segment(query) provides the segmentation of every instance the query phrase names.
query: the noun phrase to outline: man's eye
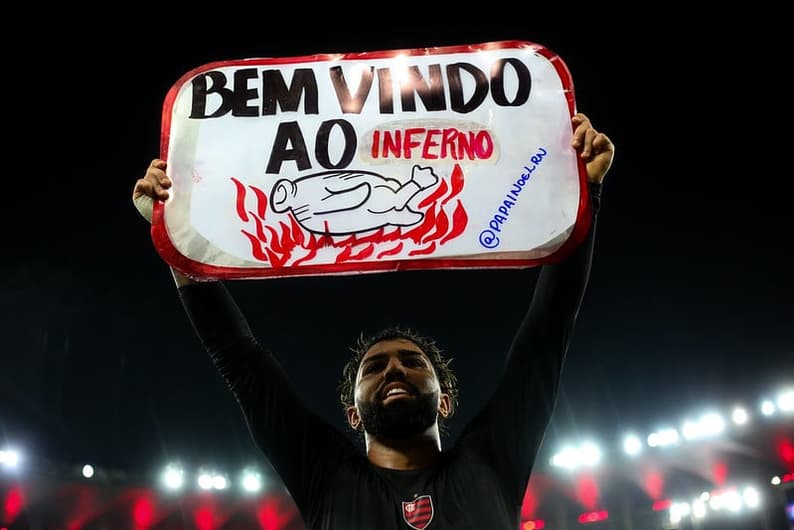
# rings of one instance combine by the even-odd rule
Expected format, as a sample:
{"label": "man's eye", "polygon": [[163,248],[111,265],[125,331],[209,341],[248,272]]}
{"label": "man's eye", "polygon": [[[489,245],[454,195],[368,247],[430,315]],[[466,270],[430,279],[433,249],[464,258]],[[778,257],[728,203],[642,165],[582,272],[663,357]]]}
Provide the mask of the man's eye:
{"label": "man's eye", "polygon": [[375,372],[379,369],[378,363],[369,363],[363,368],[362,373],[365,374],[369,374]]}

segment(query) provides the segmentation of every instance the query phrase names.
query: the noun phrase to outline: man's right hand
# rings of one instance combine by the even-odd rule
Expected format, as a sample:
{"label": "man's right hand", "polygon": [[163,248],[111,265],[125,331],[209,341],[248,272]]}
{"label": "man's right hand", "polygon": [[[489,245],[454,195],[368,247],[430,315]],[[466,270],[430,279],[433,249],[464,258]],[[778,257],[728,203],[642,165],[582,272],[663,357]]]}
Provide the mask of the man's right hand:
{"label": "man's right hand", "polygon": [[155,199],[160,200],[167,200],[169,196],[168,189],[171,187],[172,183],[166,173],[167,163],[161,159],[153,159],[148,168],[144,176],[136,181],[132,195],[133,202],[136,208],[143,217],[151,223],[152,219],[153,205]]}
{"label": "man's right hand", "polygon": [[[153,159],[148,168],[144,176],[136,181],[132,195],[132,199],[136,208],[143,217],[151,224],[152,218],[154,199],[166,201],[169,197],[168,189],[173,185],[166,173],[167,163],[161,159]],[[195,281],[189,278],[172,267],[171,268],[172,274],[177,287],[195,283]]]}

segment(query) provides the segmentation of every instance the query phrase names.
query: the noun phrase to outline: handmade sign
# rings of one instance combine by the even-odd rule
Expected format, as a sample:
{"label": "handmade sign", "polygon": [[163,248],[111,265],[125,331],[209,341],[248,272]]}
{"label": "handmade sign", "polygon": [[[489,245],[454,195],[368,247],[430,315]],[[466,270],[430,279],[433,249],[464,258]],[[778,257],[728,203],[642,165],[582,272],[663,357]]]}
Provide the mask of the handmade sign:
{"label": "handmade sign", "polygon": [[472,45],[348,54],[236,60],[211,63],[188,72],[170,89],[163,107],[161,158],[166,159],[173,184],[168,202],[155,204],[152,233],[157,250],[170,265],[191,277],[224,279],[360,273],[425,268],[529,267],[555,260],[576,246],[590,227],[584,166],[570,145],[575,104],[571,76],[562,59],[541,45],[523,41],[502,41]]}

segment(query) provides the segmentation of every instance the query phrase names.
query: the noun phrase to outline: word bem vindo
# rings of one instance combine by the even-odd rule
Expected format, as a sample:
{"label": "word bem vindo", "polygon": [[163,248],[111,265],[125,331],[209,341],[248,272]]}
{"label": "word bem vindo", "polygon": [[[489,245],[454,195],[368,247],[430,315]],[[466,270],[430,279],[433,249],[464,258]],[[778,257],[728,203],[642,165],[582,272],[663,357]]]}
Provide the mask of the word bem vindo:
{"label": "word bem vindo", "polygon": [[[487,100],[499,107],[519,107],[529,100],[532,82],[528,67],[521,59],[508,57],[493,60],[488,73],[472,63],[456,62],[443,66],[439,64],[428,64],[426,77],[416,65],[400,67],[400,75],[394,75],[390,67],[361,69],[357,87],[353,91],[346,80],[341,65],[328,67],[328,74],[341,114],[360,114],[375,85],[378,112],[382,115],[417,112],[417,98],[427,112],[449,112],[465,115],[479,108]],[[229,115],[242,118],[273,116],[281,112],[298,112],[302,102],[302,112],[307,115],[320,115],[319,91],[315,68],[295,68],[288,83],[282,70],[247,67],[234,70],[230,81],[222,70],[213,70],[199,74],[192,79],[191,119],[210,119]],[[342,117],[323,121],[317,129],[314,144],[314,155],[318,164],[327,169],[344,169],[352,162],[357,148],[358,136],[353,125]],[[298,121],[282,121],[278,125],[266,172],[277,175],[284,161],[294,161],[299,170],[311,169],[312,165],[304,136]],[[333,162],[328,151],[329,137],[336,130],[346,142],[342,154]],[[506,73],[510,69],[512,75],[510,88],[506,87]],[[210,109],[207,102],[210,97],[219,102]],[[486,142],[480,148],[490,149]],[[464,84],[468,87],[464,94]]]}

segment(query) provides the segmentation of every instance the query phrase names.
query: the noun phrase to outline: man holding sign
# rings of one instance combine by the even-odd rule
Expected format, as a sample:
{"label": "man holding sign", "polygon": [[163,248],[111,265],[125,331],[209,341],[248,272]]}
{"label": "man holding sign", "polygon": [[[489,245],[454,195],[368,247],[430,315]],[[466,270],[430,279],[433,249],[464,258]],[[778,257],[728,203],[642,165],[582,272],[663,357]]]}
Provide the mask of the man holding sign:
{"label": "man holding sign", "polygon": [[[517,530],[520,520],[521,507],[533,464],[555,405],[561,371],[590,271],[601,185],[614,157],[614,146],[606,135],[596,130],[584,114],[574,114],[572,148],[584,160],[590,191],[592,218],[586,238],[561,262],[543,265],[525,316],[512,342],[501,379],[492,397],[466,427],[452,448],[442,449],[439,423],[453,414],[456,395],[454,376],[433,342],[400,329],[390,330],[361,343],[361,349],[346,370],[341,386],[342,399],[350,426],[364,435],[364,454],[344,435],[305,408],[299,394],[293,390],[274,356],[257,342],[238,307],[221,281],[194,281],[172,268],[180,297],[195,330],[239,404],[256,443],[280,475],[300,511],[308,530],[361,530],[436,529]],[[132,198],[139,212],[151,222],[152,202],[167,200],[171,184],[165,160],[155,159],[134,187]]]}

